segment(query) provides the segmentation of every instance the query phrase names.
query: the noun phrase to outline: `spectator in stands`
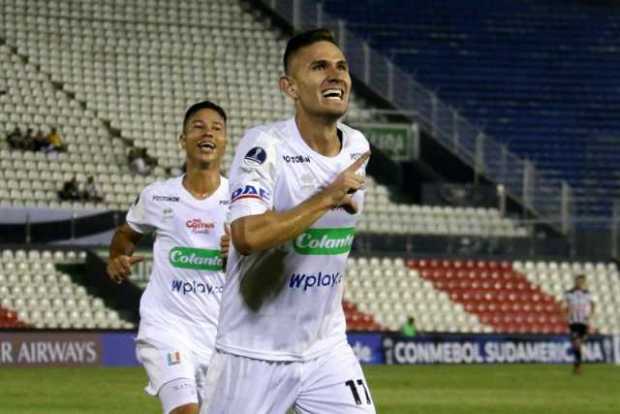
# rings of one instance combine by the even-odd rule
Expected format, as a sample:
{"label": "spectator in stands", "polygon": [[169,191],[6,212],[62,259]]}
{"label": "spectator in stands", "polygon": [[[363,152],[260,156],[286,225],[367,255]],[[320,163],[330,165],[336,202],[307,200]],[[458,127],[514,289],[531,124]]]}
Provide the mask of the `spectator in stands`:
{"label": "spectator in stands", "polygon": [[67,150],[66,146],[63,142],[62,137],[58,131],[54,126],[48,136],[48,141],[52,148],[52,150],[59,152],[63,152]]}
{"label": "spectator in stands", "polygon": [[411,338],[416,336],[417,332],[417,330],[415,324],[415,319],[413,316],[409,316],[407,320],[402,326],[400,331],[402,336]]}
{"label": "spectator in stands", "polygon": [[60,199],[64,201],[72,201],[81,199],[81,195],[77,179],[74,175],[71,180],[65,182],[62,189],[59,193]]}
{"label": "spectator in stands", "polygon": [[17,125],[14,130],[10,132],[7,136],[7,142],[12,149],[23,149],[23,134],[21,130]]}
{"label": "spectator in stands", "polygon": [[145,152],[142,148],[134,147],[130,150],[128,157],[129,166],[131,171],[138,174],[143,175],[147,175],[150,173],[151,169],[143,155]]}
{"label": "spectator in stands", "polygon": [[85,184],[82,198],[85,201],[102,202],[103,198],[99,193],[93,176],[89,176]]}
{"label": "spectator in stands", "polygon": [[32,128],[28,128],[25,133],[22,137],[22,144],[20,149],[30,151],[34,150],[34,137]]}
{"label": "spectator in stands", "polygon": [[153,157],[148,154],[148,150],[146,148],[142,148],[142,154],[141,154],[144,159],[146,163],[151,169],[156,167],[158,164],[158,160],[154,157]]}
{"label": "spectator in stands", "polygon": [[39,130],[34,134],[33,139],[33,150],[36,151],[48,152],[51,148],[50,141],[49,143],[48,136],[41,130]]}

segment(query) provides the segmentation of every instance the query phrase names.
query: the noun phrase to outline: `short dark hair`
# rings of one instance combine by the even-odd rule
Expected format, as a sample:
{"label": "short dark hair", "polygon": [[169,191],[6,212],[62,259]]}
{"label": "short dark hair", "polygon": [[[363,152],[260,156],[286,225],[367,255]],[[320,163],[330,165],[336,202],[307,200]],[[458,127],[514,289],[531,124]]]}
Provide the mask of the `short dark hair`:
{"label": "short dark hair", "polygon": [[326,41],[338,46],[337,42],[330,31],[324,28],[317,28],[297,34],[290,38],[286,47],[283,58],[283,65],[285,73],[288,73],[288,69],[290,60],[297,51],[305,47],[321,41]]}
{"label": "short dark hair", "polygon": [[209,100],[205,100],[194,104],[187,109],[184,117],[183,124],[183,129],[185,129],[186,125],[189,120],[193,115],[201,110],[206,109],[210,109],[216,112],[223,118],[224,122],[227,122],[227,117],[226,113],[223,108]]}

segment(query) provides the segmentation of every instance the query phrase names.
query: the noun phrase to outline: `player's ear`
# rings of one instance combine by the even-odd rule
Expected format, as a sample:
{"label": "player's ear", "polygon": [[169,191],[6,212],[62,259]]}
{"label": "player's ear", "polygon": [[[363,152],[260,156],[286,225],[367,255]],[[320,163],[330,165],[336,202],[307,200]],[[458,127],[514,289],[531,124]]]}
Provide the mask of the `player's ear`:
{"label": "player's ear", "polygon": [[297,89],[294,81],[287,75],[285,74],[280,77],[279,82],[279,86],[281,91],[294,100],[298,97],[297,93]]}
{"label": "player's ear", "polygon": [[182,149],[185,149],[186,145],[186,138],[184,133],[181,133],[178,138],[179,144]]}

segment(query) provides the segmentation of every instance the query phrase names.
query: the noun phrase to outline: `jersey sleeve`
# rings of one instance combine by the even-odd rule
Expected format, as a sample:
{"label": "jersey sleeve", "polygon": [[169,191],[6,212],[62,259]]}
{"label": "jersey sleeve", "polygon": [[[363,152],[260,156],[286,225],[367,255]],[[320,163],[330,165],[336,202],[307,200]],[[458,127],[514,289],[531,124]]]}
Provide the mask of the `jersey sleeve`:
{"label": "jersey sleeve", "polygon": [[153,232],[156,227],[155,211],[153,203],[150,200],[150,190],[147,186],[140,194],[134,203],[129,209],[126,218],[127,224],[136,232],[144,234]]}
{"label": "jersey sleeve", "polygon": [[261,214],[273,208],[273,200],[272,196],[274,192],[278,166],[276,140],[267,133],[259,129],[252,129],[247,131],[237,148],[229,176],[230,201],[228,222],[232,222],[244,216]]}

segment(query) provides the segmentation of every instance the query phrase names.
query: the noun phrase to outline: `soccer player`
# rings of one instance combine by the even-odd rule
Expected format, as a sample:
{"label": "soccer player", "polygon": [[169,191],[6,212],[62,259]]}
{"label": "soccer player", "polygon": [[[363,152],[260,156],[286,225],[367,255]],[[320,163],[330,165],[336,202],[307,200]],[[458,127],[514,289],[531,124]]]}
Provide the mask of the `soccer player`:
{"label": "soccer player", "polygon": [[225,222],[228,210],[229,197],[228,182],[220,173],[220,165],[227,141],[226,130],[226,114],[222,108],[208,100],[193,105],[186,112],[179,141],[186,153],[186,173],[179,177],[153,183],[145,188],[127,214],[127,222],[116,231],[111,244],[107,271],[112,280],[120,283],[131,274],[131,266],[144,258],[131,255],[144,233],[154,233],[153,265],[150,279],[141,299],[139,328],[136,344],[137,357],[144,366],[149,378],[147,393],[159,396],[164,414],[196,414],[204,397],[204,389],[207,366],[213,352],[224,279],[223,261],[228,249],[228,237],[225,233]]}
{"label": "soccer player", "polygon": [[575,356],[574,365],[574,373],[580,375],[583,355],[582,352],[583,344],[587,339],[589,331],[589,323],[595,309],[595,303],[591,294],[586,288],[586,276],[582,274],[575,277],[575,283],[572,289],[568,290],[565,294],[566,308],[572,347]]}
{"label": "soccer player", "polygon": [[320,29],[299,34],[289,40],[284,55],[284,74],[280,80],[280,87],[295,104],[295,117],[288,120],[264,125],[248,130],[237,148],[230,174],[231,204],[230,208],[231,246],[214,355],[207,378],[207,403],[200,412],[211,414],[283,414],[290,408],[305,414],[338,414],[374,413],[375,409],[360,365],[346,339],[346,325],[342,306],[345,266],[363,204],[365,166],[369,156],[369,145],[362,133],[338,122],[347,110],[351,89],[351,80],[346,59],[329,32]]}

